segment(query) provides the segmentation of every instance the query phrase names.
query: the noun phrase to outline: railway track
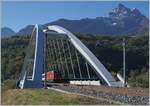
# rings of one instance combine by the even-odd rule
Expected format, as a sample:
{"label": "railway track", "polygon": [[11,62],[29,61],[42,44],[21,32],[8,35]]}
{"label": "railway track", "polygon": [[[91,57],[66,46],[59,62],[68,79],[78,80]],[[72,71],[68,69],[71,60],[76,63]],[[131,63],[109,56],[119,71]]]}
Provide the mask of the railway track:
{"label": "railway track", "polygon": [[74,93],[82,94],[83,95],[90,96],[98,98],[102,98],[106,99],[110,101],[116,101],[116,103],[123,104],[140,105],[148,105],[149,103],[149,91],[147,87],[147,89],[145,88],[117,88],[104,86],[100,86],[86,85],[87,86],[83,85],[73,85],[66,83],[48,83],[47,86],[51,88],[58,89],[69,92]]}

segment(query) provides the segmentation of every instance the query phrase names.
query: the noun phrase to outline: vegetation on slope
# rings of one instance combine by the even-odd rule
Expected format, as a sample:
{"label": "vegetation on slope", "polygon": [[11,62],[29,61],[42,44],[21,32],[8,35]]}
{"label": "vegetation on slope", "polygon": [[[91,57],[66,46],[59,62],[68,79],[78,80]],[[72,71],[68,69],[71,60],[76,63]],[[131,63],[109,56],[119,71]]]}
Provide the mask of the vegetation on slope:
{"label": "vegetation on slope", "polygon": [[[148,56],[149,58],[148,51],[149,47],[148,42],[148,33],[144,33],[142,36],[138,36],[135,38],[126,38],[127,40],[127,51],[126,57],[128,81],[132,86],[141,87],[148,87]],[[118,37],[112,36],[114,37],[106,36],[95,36],[88,34],[76,34],[78,38],[80,38],[85,45],[95,54],[106,67],[107,69],[113,73],[122,73],[122,37]],[[20,74],[23,63],[23,62],[25,55],[25,51],[27,46],[29,42],[30,36],[14,36],[10,38],[2,38],[2,50],[1,48],[2,54],[2,66],[1,70],[2,76],[2,82],[6,80],[11,79],[16,80]]]}

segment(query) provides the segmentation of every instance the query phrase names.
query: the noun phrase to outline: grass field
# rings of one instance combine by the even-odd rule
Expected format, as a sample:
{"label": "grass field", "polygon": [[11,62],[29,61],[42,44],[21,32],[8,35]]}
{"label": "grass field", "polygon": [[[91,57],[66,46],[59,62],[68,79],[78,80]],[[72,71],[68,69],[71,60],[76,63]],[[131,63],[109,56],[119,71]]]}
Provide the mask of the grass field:
{"label": "grass field", "polygon": [[96,105],[97,104],[101,105],[106,104],[104,105],[114,104],[112,103],[104,100],[100,100],[92,98],[82,96],[74,94],[68,94],[55,91],[46,89],[27,89],[23,90],[17,89],[9,89],[9,90],[2,92],[2,104],[5,105]]}

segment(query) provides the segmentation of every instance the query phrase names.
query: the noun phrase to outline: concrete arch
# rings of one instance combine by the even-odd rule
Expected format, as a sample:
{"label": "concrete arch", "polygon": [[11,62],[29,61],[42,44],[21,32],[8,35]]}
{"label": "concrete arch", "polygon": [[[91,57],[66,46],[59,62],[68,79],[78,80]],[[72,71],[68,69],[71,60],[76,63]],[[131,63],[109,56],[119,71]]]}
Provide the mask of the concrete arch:
{"label": "concrete arch", "polygon": [[62,34],[66,34],[69,38],[71,42],[74,46],[84,57],[88,62],[96,71],[104,80],[108,85],[109,86],[118,86],[116,87],[120,86],[121,88],[122,84],[123,83],[119,82],[115,81],[115,80],[110,73],[104,66],[91,51],[80,41],[77,37],[67,30],[66,29],[56,25],[51,25],[53,26],[48,26],[48,29],[51,30],[55,31]]}

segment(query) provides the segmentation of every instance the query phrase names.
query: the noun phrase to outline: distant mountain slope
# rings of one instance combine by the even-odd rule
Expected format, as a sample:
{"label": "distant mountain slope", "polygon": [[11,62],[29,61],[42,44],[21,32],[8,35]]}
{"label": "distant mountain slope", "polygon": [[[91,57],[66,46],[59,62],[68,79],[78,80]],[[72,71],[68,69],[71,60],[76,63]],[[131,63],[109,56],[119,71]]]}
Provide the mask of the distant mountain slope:
{"label": "distant mountain slope", "polygon": [[34,27],[34,25],[30,25],[26,26],[25,28],[23,28],[20,30],[19,31],[17,34],[18,35],[30,35],[31,34]]}
{"label": "distant mountain slope", "polygon": [[45,25],[59,25],[66,28],[71,31],[74,32],[88,33],[95,34],[112,35],[120,35],[127,34],[136,33],[146,28],[148,29],[148,20],[145,16],[141,14],[139,10],[137,9],[130,10],[130,9],[121,4],[119,4],[117,8],[114,9],[110,12],[108,17],[98,17],[94,19],[84,18],[86,19],[77,20],[73,20],[61,19],[54,22],[52,22]]}
{"label": "distant mountain slope", "polygon": [[[76,20],[60,19],[53,22],[47,23],[42,26],[54,25],[58,25],[63,27],[71,31],[71,32],[80,33],[91,34],[108,35],[122,35],[133,34],[138,33],[144,30],[148,30],[148,25],[149,21],[147,17],[144,16],[139,10],[135,8],[131,10],[131,9],[128,8],[121,4],[117,4],[119,5],[110,12],[108,17],[97,17],[92,19],[88,18],[85,18],[80,20]],[[33,26],[31,25],[30,25],[20,30],[18,34],[24,34],[22,35],[30,34],[32,31]]]}
{"label": "distant mountain slope", "polygon": [[8,37],[12,36],[16,34],[13,30],[7,27],[3,27],[2,29],[1,27],[1,36],[4,37]]}

